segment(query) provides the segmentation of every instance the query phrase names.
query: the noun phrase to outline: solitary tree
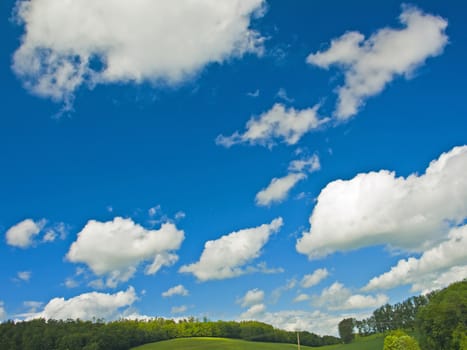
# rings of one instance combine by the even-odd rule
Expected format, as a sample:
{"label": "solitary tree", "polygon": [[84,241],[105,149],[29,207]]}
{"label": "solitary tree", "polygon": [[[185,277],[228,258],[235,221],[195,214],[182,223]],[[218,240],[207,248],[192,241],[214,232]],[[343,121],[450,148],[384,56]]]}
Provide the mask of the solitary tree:
{"label": "solitary tree", "polygon": [[344,343],[350,343],[354,338],[354,328],[355,320],[352,318],[346,318],[341,321],[338,325],[339,334],[341,339]]}

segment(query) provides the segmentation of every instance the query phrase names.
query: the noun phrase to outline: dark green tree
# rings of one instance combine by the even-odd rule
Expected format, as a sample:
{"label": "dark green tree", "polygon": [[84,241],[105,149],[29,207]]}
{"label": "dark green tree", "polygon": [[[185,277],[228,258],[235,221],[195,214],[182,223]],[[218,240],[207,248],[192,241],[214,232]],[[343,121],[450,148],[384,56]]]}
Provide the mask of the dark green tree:
{"label": "dark green tree", "polygon": [[338,329],[341,340],[345,343],[350,343],[354,338],[354,331],[355,319],[351,318],[347,318],[338,323]]}
{"label": "dark green tree", "polygon": [[428,350],[465,350],[464,344],[466,343],[467,335],[467,280],[452,284],[447,288],[435,293],[430,299],[429,303],[420,309],[417,315],[417,324],[421,339],[422,348]]}

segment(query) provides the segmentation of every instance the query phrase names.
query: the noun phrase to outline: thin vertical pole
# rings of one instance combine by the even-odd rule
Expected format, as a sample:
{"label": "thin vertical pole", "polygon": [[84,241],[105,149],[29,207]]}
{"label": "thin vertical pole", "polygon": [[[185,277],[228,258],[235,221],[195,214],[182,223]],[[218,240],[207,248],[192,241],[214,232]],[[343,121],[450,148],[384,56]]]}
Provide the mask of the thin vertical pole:
{"label": "thin vertical pole", "polygon": [[299,333],[297,330],[297,346],[298,350],[300,350],[300,342]]}

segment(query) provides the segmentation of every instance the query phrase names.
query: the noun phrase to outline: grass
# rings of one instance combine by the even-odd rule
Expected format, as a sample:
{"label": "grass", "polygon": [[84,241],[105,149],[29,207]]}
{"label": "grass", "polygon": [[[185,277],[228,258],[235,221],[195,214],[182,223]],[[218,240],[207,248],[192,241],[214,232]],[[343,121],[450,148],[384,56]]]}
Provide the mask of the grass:
{"label": "grass", "polygon": [[[133,350],[218,350],[294,350],[298,348],[295,344],[290,344],[254,342],[232,339],[199,337],[201,338],[182,338],[148,344],[134,348]],[[351,344],[326,346],[317,348],[311,347],[301,346],[301,350],[319,349],[322,350],[383,350],[384,335],[377,335],[358,339]]]}

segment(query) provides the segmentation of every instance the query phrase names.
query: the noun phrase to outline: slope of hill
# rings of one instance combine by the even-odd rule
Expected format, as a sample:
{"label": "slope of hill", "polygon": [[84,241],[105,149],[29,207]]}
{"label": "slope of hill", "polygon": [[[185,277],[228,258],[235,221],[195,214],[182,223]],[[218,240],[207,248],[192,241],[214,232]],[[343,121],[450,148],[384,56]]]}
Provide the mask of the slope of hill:
{"label": "slope of hill", "polygon": [[[233,339],[200,337],[202,338],[182,338],[148,344],[134,348],[133,350],[170,350],[174,349],[181,350],[264,350],[293,350],[298,348],[295,344],[272,343],[252,342]],[[350,344],[335,345],[319,347],[311,347],[301,346],[301,350],[319,349],[322,350],[379,350],[383,348],[384,335],[376,335],[358,339],[354,342]]]}

